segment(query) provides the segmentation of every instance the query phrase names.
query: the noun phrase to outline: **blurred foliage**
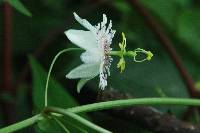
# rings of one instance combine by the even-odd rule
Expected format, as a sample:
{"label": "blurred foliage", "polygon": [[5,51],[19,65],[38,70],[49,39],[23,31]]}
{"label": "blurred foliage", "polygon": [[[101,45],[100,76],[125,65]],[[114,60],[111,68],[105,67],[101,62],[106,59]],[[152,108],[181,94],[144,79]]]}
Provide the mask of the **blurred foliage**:
{"label": "blurred foliage", "polygon": [[177,32],[179,37],[185,42],[185,44],[189,50],[191,50],[196,56],[200,57],[200,46],[199,48],[200,40],[200,33],[198,29],[200,28],[200,10],[198,9],[187,9],[189,10],[185,10],[179,17],[178,21],[179,23]]}
{"label": "blurred foliage", "polygon": [[[32,68],[33,76],[33,101],[35,108],[35,109],[40,111],[44,106],[44,102],[45,88],[47,74],[31,56],[30,59],[30,63]],[[64,91],[65,89],[58,83],[54,80],[52,79],[51,78],[49,82],[48,97],[48,105],[51,106],[56,106],[64,108],[72,107],[76,105],[77,105],[77,103],[69,94]]]}
{"label": "blurred foliage", "polygon": [[[69,47],[75,47],[65,36],[63,31],[72,28],[85,30],[74,19],[72,14],[75,10],[82,18],[85,18],[94,25],[102,20],[102,13],[106,13],[109,19],[113,20],[113,29],[116,29],[117,31],[112,44],[114,50],[119,50],[118,44],[121,39],[121,32],[125,32],[127,39],[127,49],[133,49],[140,47],[153,52],[154,56],[151,62],[138,63],[134,63],[132,59],[126,59],[126,70],[121,74],[117,68],[117,62],[119,60],[115,58],[112,64],[111,75],[108,82],[108,89],[112,88],[127,92],[136,97],[159,97],[163,96],[172,97],[188,97],[187,89],[181,78],[177,69],[167,53],[155,36],[147,26],[142,18],[132,6],[125,1],[117,0],[109,2],[96,6],[96,1],[84,0],[61,0],[57,1],[51,0],[19,0],[9,0],[11,5],[18,10],[13,10],[13,53],[14,81],[17,80],[23,65],[28,61],[27,55],[31,54],[39,48],[48,45],[37,60],[42,64],[40,64],[31,56],[30,61],[32,70],[33,78],[23,82],[21,86],[17,88],[16,112],[17,120],[22,120],[33,114],[37,113],[44,106],[44,92],[46,77],[46,73],[55,54],[62,49]],[[200,26],[200,2],[196,0],[141,0],[141,2],[149,11],[160,24],[173,43],[184,64],[194,79],[198,87],[200,80],[200,34],[199,30]],[[49,88],[49,104],[67,108],[68,107],[76,106],[80,103],[85,103],[94,102],[95,97],[91,91],[97,91],[99,79],[91,80],[78,95],[76,92],[76,80],[69,80],[65,79],[65,75],[74,67],[82,63],[79,58],[80,53],[76,52],[62,57],[57,62],[53,71],[52,77]],[[115,131],[116,125],[119,125],[119,131],[125,129],[129,132],[139,132],[144,133],[141,128],[133,124],[114,117],[110,118],[107,114],[97,112],[92,114],[89,118],[102,126]],[[164,112],[171,112],[180,118],[187,108],[182,107],[166,106],[157,108]],[[80,130],[90,130],[75,121],[70,121],[61,119],[69,129],[75,132],[81,132]],[[51,121],[44,121],[39,124],[44,129],[52,132],[54,131],[63,132],[59,125]],[[4,26],[2,18],[0,20],[0,42],[3,44],[3,30]],[[1,94],[1,100],[11,100],[8,95]],[[44,132],[36,126],[35,132]],[[3,53],[3,46],[4,45],[0,45],[0,52]],[[0,117],[0,124],[3,125],[2,119],[3,113]],[[0,17],[3,18],[3,11],[1,11]],[[195,118],[200,117],[196,113]],[[0,0],[1,8],[2,8],[2,1]],[[32,13],[32,17],[27,17],[23,15],[31,16]],[[76,128],[81,126],[81,129]],[[44,69],[40,66],[44,66]]]}
{"label": "blurred foliage", "polygon": [[164,23],[167,27],[168,28],[173,31],[176,30],[174,27],[177,22],[177,18],[185,8],[189,7],[191,2],[190,0],[170,0],[166,1],[158,0],[142,0],[142,3],[149,8],[157,17],[158,15],[158,19]]}
{"label": "blurred foliage", "polygon": [[30,17],[33,15],[27,10],[29,9],[25,9],[27,8],[18,0],[6,0],[7,2],[17,10],[23,14],[28,16]]}
{"label": "blurred foliage", "polygon": [[[44,93],[47,74],[44,70],[37,62],[33,57],[30,57],[30,62],[33,74],[33,88],[32,92],[33,96],[34,111],[41,111],[41,110],[44,106]],[[48,106],[52,106],[66,108],[77,106],[78,106],[78,104],[65,90],[61,85],[54,80],[52,79],[51,78],[49,82],[48,97]],[[40,132],[39,133],[44,131],[49,133],[62,132],[63,132],[63,130],[54,120],[47,118],[38,123],[38,126],[39,128],[36,127],[36,132]],[[65,123],[69,129],[73,132],[77,132],[77,129],[72,125],[78,125],[78,123],[77,122],[72,120],[69,118],[63,118],[67,120]],[[84,129],[88,131],[90,129]],[[67,124],[70,123],[71,123],[71,125]],[[79,133],[80,132],[79,130],[81,129],[78,129]]]}

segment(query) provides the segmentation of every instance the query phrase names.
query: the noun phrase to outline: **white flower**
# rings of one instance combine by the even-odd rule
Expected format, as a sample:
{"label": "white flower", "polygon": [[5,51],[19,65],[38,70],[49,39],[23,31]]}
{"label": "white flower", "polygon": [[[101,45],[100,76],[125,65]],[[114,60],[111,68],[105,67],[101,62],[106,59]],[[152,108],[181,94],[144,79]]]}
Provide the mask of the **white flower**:
{"label": "white flower", "polygon": [[92,26],[87,20],[81,18],[75,13],[74,12],[74,16],[77,21],[83,26],[87,29],[87,31],[81,30],[77,30],[71,29],[66,31],[65,33],[69,40],[76,45],[86,50],[84,53],[82,53],[80,57],[83,62],[83,64],[75,68],[69,72],[66,76],[68,78],[72,79],[81,78],[80,83],[81,81],[81,87],[89,80],[93,78],[98,75],[99,75],[100,79],[99,86],[102,90],[103,89],[107,86],[107,76],[111,75],[109,70],[112,60],[111,55],[110,57],[109,53],[112,49],[111,50],[110,46],[112,42],[112,38],[114,37],[115,32],[116,31],[111,29],[112,25],[112,21],[109,22],[108,27],[106,27],[107,22],[107,18],[105,14],[103,14],[103,21],[96,26]]}

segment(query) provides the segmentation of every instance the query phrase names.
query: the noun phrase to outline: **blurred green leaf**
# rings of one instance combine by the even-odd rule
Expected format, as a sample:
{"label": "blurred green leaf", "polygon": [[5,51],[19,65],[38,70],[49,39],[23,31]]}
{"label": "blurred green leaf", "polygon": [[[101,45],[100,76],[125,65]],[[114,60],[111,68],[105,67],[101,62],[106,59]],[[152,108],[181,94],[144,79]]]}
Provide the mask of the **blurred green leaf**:
{"label": "blurred green leaf", "polygon": [[[46,80],[47,74],[44,70],[37,62],[33,57],[30,57],[30,61],[33,74],[33,101],[36,108],[37,106],[37,109],[42,109],[44,106],[44,97]],[[63,87],[57,82],[51,78],[50,77],[48,92],[48,100],[49,106],[55,106],[59,107],[66,108],[72,107],[78,105],[76,101],[66,92],[64,87]]]}
{"label": "blurred green leaf", "polygon": [[129,13],[131,10],[130,4],[129,4],[125,1],[120,0],[116,0],[112,2],[113,6],[119,10],[120,11],[124,13]]}
{"label": "blurred green leaf", "polygon": [[54,2],[56,1],[54,0],[42,0],[44,1],[40,1],[47,7],[45,8],[49,8],[55,12],[56,11],[65,10],[65,5],[66,7],[65,3],[66,2],[62,0]]}
{"label": "blurred green leaf", "polygon": [[[45,90],[44,92],[46,80],[47,74],[44,70],[37,62],[33,57],[30,57],[30,61],[33,74],[33,101],[35,109],[36,110],[41,110],[44,106],[44,96]],[[77,105],[77,103],[65,90],[61,85],[51,78],[49,82],[48,97],[48,102],[50,106],[54,106],[66,108],[71,107]],[[51,120],[52,121],[47,121],[45,118],[45,120],[40,122],[39,125],[40,130],[36,128],[36,131],[39,132],[47,131],[50,132],[62,132],[62,130],[56,122]]]}
{"label": "blurred green leaf", "polygon": [[49,130],[47,129],[49,129],[53,130],[49,132],[51,132],[56,130],[60,131],[62,130],[60,130],[58,125],[56,125],[56,122],[53,122],[55,121],[49,118],[45,118],[41,121],[37,123],[39,124],[37,124],[39,128],[37,132],[38,132],[42,131],[40,132],[44,131],[44,132]]}
{"label": "blurred green leaf", "polygon": [[161,20],[163,22],[168,26],[171,28],[174,26],[175,18],[177,12],[176,7],[175,1],[173,0],[161,1],[163,0],[142,0],[142,3],[146,6],[152,11],[153,11],[153,13],[157,15]]}
{"label": "blurred green leaf", "polygon": [[57,124],[54,120],[50,119],[46,120],[48,119],[45,119],[43,120],[37,123],[39,124],[36,125],[39,125],[35,127],[35,132],[38,133],[56,133],[54,132],[59,133],[65,133],[61,130],[63,129],[59,127],[61,126],[57,125]]}
{"label": "blurred green leaf", "polygon": [[168,28],[173,31],[174,30],[176,29],[175,25],[177,21],[177,16],[178,18],[180,14],[184,8],[190,5],[191,1],[189,0],[169,0],[165,1],[159,0],[141,0],[142,3],[148,8],[156,15],[160,18],[161,22],[165,22],[163,23],[166,24],[167,28]]}
{"label": "blurred green leaf", "polygon": [[[45,86],[47,74],[44,70],[33,57],[29,57],[33,75],[33,102],[35,110],[37,110],[41,111],[41,110],[44,106],[44,100]],[[48,102],[49,106],[54,106],[58,107],[67,108],[75,106],[78,106],[77,102],[65,91],[64,87],[63,87],[57,82],[53,79],[51,77],[49,82],[48,97]],[[54,121],[50,119],[46,119],[43,121],[39,122],[39,128],[37,127],[35,128],[37,132],[38,133],[43,133],[44,131],[50,133],[62,133],[63,131],[63,129]],[[69,118],[67,118],[67,122],[63,123],[73,132],[80,132],[80,129],[75,128],[72,124],[81,126],[80,125],[77,121],[74,121]],[[88,129],[87,127],[84,127],[85,129],[90,131],[92,129]],[[85,117],[87,116],[83,114],[82,116]],[[68,123],[73,123],[70,125],[66,123]]]}
{"label": "blurred green leaf", "polygon": [[17,10],[23,14],[27,16],[31,17],[32,15],[28,9],[23,5],[23,3],[18,0],[7,0],[7,2]]}
{"label": "blurred green leaf", "polygon": [[200,10],[198,9],[192,9],[185,11],[180,15],[178,23],[178,29],[177,33],[181,40],[185,42],[186,43],[183,43],[187,48],[193,52],[193,54],[198,55],[196,56],[200,57],[200,31],[199,33],[200,25]]}
{"label": "blurred green leaf", "polygon": [[[171,59],[165,57],[159,58],[157,54],[156,53],[154,57],[151,62],[136,63],[127,59],[126,64],[127,67],[123,73],[119,73],[115,65],[117,64],[116,60],[113,61],[112,66],[115,69],[111,69],[111,75],[108,79],[108,85],[107,89],[115,89],[128,93],[134,97],[136,98],[147,97],[161,97],[156,88],[160,88],[163,93],[168,97],[188,97],[187,89],[184,84],[177,70],[173,64],[170,60]],[[186,110],[186,107],[174,106],[169,106],[160,106],[156,109],[163,111],[164,112],[170,111],[169,110],[178,117],[181,117],[183,112]],[[96,77],[96,81],[90,82],[87,84],[92,88],[98,88],[97,84],[99,81],[98,77],[97,79]]]}
{"label": "blurred green leaf", "polygon": [[191,0],[174,0],[177,4],[183,7],[187,7],[191,6],[192,2]]}
{"label": "blurred green leaf", "polygon": [[[111,71],[111,75],[110,77],[109,84],[112,88],[127,92],[134,96],[135,97],[160,97],[160,95],[157,91],[156,88],[161,88],[164,93],[169,97],[188,97],[187,90],[177,70],[173,64],[170,60],[169,57],[165,57],[159,58],[159,54],[152,51],[155,55],[153,59],[151,61],[147,62],[139,63],[135,63],[131,60],[126,61],[127,65],[126,70],[121,74],[117,72],[116,68]],[[162,108],[158,108],[165,112],[166,111],[170,110],[174,113],[180,117],[184,110],[185,112],[185,108],[183,107],[167,106],[163,106]],[[114,61],[113,63],[113,67],[115,67],[116,63]]]}
{"label": "blurred green leaf", "polygon": [[[138,63],[134,63],[131,61],[127,61],[127,66],[125,71],[121,74],[117,73],[117,71],[113,72],[113,69],[112,72],[112,77],[110,78],[111,82],[110,82],[114,88],[119,89],[125,90],[128,92],[133,92],[131,93],[135,95],[133,96],[144,97],[148,97],[159,96],[155,88],[162,88],[167,96],[172,97],[187,97],[187,92],[185,86],[182,81],[176,69],[173,65],[171,61],[168,59],[158,59],[155,54],[154,59],[153,58],[151,62]],[[164,67],[156,67],[158,66],[166,66]]]}

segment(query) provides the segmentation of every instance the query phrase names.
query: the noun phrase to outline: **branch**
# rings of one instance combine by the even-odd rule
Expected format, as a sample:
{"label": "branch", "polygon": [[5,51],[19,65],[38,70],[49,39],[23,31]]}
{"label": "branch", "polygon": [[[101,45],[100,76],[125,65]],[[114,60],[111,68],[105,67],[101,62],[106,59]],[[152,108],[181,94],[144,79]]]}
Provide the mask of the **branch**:
{"label": "branch", "polygon": [[39,113],[38,115],[36,115],[32,117],[17,123],[15,123],[11,125],[0,129],[0,133],[10,133],[15,132],[26,127],[30,126],[34,124],[40,120],[44,119],[43,118]]}
{"label": "branch", "polygon": [[3,53],[4,51],[3,70],[4,68],[3,75],[3,88],[5,88],[5,91],[11,91],[12,85],[12,45],[11,47],[12,37],[11,33],[12,31],[12,10],[10,6],[6,1],[4,4],[4,48]]}
{"label": "branch", "polygon": [[[6,2],[3,5],[4,19],[3,17],[4,23],[3,29],[4,27],[3,36],[4,40],[3,55],[3,87],[2,91],[3,91],[6,93],[12,94],[11,95],[15,93],[12,86],[13,83],[12,82],[13,75],[12,64],[12,9],[10,5]],[[9,103],[6,103],[6,101],[3,101],[2,104],[2,108],[4,116],[4,121],[7,123],[11,123],[13,120],[13,104]],[[8,114],[10,115],[5,115]]]}
{"label": "branch", "polygon": [[195,88],[193,79],[192,78],[189,74],[186,69],[183,65],[180,58],[177,53],[172,43],[161,27],[155,20],[153,17],[145,7],[141,4],[140,4],[139,0],[127,0],[138,12],[144,19],[146,23],[152,31],[156,36],[160,42],[160,46],[161,44],[166,50],[175,64],[182,78],[185,83],[186,87],[187,85],[188,93],[189,93],[191,97],[200,97],[200,92]]}
{"label": "branch", "polygon": [[[170,114],[165,114],[160,112],[154,108],[146,106],[134,106],[136,107],[131,107],[123,109],[113,109],[108,113],[114,114],[114,115],[126,120],[133,122],[144,128],[156,133],[199,133],[200,131],[200,125],[197,125],[186,122],[179,120],[174,116],[168,115]],[[104,91],[102,94],[102,96],[100,98],[101,101],[107,101],[121,99],[128,99],[132,98],[131,96],[126,93],[121,93],[117,91]]]}

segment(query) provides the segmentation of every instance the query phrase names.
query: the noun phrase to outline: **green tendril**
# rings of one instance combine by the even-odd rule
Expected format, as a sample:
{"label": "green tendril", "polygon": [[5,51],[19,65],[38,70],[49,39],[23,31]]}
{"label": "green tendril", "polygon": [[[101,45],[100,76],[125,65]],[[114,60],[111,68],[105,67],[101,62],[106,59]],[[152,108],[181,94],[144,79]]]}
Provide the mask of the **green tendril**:
{"label": "green tendril", "polygon": [[[136,54],[134,57],[134,61],[137,62],[143,62],[147,60],[150,61],[153,56],[152,52],[151,51],[147,51],[143,49],[139,48],[135,49],[134,51]],[[137,60],[136,58],[137,54],[137,53],[141,53],[146,54],[146,58],[141,60]]]}
{"label": "green tendril", "polygon": [[[122,42],[119,43],[120,51],[111,51],[110,54],[111,55],[120,57],[119,61],[117,65],[117,68],[119,68],[121,73],[125,70],[126,62],[125,63],[125,58],[124,58],[125,56],[132,57],[135,62],[143,62],[147,60],[148,61],[150,61],[152,59],[153,55],[151,51],[147,51],[143,49],[139,48],[136,49],[132,51],[127,51],[126,48],[126,38],[124,33],[122,31]],[[144,54],[147,56],[144,59],[138,60],[137,57],[139,54],[140,53]]]}
{"label": "green tendril", "polygon": [[64,53],[71,51],[84,50],[80,48],[69,48],[67,49],[61,50],[54,58],[50,66],[47,77],[45,88],[45,101],[44,99],[45,103],[45,107],[49,106],[48,105],[48,88],[50,77],[51,72],[55,63],[59,56],[63,54]]}

